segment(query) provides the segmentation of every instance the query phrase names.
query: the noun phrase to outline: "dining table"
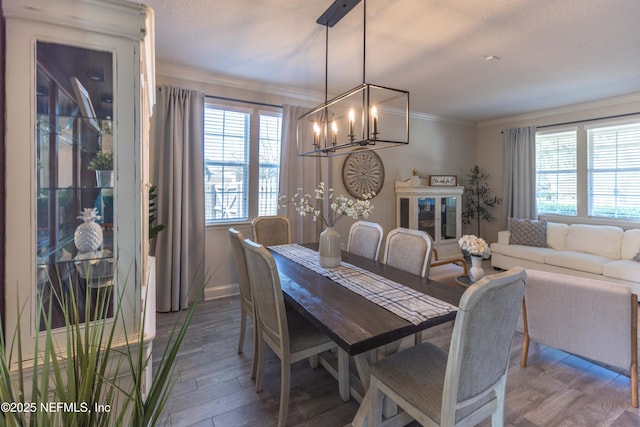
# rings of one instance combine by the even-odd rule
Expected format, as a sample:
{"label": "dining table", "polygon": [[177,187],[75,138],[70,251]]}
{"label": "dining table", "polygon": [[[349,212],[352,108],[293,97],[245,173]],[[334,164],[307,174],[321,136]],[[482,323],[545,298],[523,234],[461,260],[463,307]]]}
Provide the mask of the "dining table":
{"label": "dining table", "polygon": [[[359,402],[363,401],[369,382],[369,364],[376,361],[380,354],[397,351],[403,338],[407,337],[429,328],[455,319],[457,306],[466,288],[444,284],[343,251],[339,275],[335,269],[325,269],[318,265],[317,243],[301,245],[292,244],[269,247],[277,266],[284,298],[288,306],[303,316],[327,335],[338,345],[337,357],[331,363],[321,359],[322,365],[338,379],[341,398],[345,401],[352,397]],[[368,295],[364,292],[356,292],[340,282],[342,276],[354,277],[365,276],[371,283],[390,282],[415,295],[433,300],[446,308],[443,312],[415,318],[394,310],[395,300],[383,307],[376,299],[379,295]],[[306,254],[306,261],[301,261],[288,253],[302,251]],[[356,373],[350,373],[350,357],[354,362]],[[393,299],[396,291],[388,293]]]}

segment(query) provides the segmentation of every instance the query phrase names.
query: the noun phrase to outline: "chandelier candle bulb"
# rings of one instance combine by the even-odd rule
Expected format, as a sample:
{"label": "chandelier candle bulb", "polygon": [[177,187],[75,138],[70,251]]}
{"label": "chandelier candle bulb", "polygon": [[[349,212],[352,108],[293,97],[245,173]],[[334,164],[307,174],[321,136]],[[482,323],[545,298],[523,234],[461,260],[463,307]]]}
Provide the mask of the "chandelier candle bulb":
{"label": "chandelier candle bulb", "polygon": [[372,106],[371,110],[372,122],[373,134],[374,136],[378,134],[378,117],[377,110],[376,106]]}
{"label": "chandelier candle bulb", "polygon": [[313,127],[314,131],[314,146],[318,147],[320,144],[320,126],[316,123],[315,122]]}
{"label": "chandelier candle bulb", "polygon": [[337,143],[337,125],[335,121],[333,121],[332,124],[332,144],[335,146]]}
{"label": "chandelier candle bulb", "polygon": [[355,114],[353,109],[350,109],[349,112],[349,136],[353,138],[355,134],[354,133]]}

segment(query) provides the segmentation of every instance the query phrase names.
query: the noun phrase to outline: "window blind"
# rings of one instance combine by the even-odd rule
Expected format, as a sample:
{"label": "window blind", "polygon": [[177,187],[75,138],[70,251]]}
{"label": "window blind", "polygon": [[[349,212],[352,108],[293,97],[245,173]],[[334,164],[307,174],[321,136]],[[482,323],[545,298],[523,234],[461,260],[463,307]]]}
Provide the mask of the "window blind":
{"label": "window blind", "polygon": [[576,130],[550,133],[537,133],[536,138],[536,200],[538,213],[569,215],[577,216],[577,155]]}
{"label": "window blind", "polygon": [[205,217],[207,221],[220,220],[247,219],[249,150],[249,136],[250,114],[242,112],[221,109],[205,104],[205,136],[204,147],[205,169]]}
{"label": "window blind", "polygon": [[593,128],[588,130],[588,191],[589,197],[588,214],[592,216],[618,218],[631,218],[640,219],[640,124],[633,124]]}
{"label": "window blind", "polygon": [[278,215],[278,208],[280,162],[281,142],[281,128],[282,118],[279,116],[260,114],[260,121],[259,150],[259,182],[258,205],[258,215]]}

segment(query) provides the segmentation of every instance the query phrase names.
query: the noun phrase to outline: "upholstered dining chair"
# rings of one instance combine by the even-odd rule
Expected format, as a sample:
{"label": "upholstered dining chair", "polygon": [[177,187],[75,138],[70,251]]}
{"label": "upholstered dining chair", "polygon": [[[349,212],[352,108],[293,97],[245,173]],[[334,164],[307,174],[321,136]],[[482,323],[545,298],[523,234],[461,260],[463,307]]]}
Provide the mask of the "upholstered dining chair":
{"label": "upholstered dining chair", "polygon": [[[265,342],[281,360],[281,390],[278,426],[285,426],[287,417],[290,388],[290,365],[306,358],[311,358],[312,366],[317,365],[317,355],[325,351],[335,348],[336,344],[328,337],[303,317],[293,310],[286,311],[278,271],[273,257],[265,247],[246,238],[244,243],[250,281],[253,293],[257,316],[258,344],[258,362],[256,380],[256,392],[261,391],[263,385],[265,358]],[[341,372],[338,377],[342,378]]]}
{"label": "upholstered dining chair", "polygon": [[377,261],[378,260],[383,236],[383,229],[379,224],[366,221],[356,221],[351,227],[349,233],[347,247],[347,252]]}
{"label": "upholstered dining chair", "polygon": [[432,255],[432,241],[429,235],[423,231],[404,228],[395,228],[388,233],[385,244],[385,250],[383,259],[383,263],[388,265],[423,277],[427,277]]}
{"label": "upholstered dining chair", "polygon": [[[434,280],[439,281],[439,277],[446,278],[443,282],[450,285],[455,285],[454,278],[456,276],[468,274],[468,265],[466,261],[462,256],[452,257],[448,257],[441,260],[437,250],[435,247],[432,238],[433,254],[429,269],[429,279],[432,273],[436,277]],[[448,266],[448,268],[437,268],[441,266]],[[449,283],[446,283],[446,279],[448,279]]]}
{"label": "upholstered dining chair", "polygon": [[284,216],[275,215],[271,216],[258,216],[252,221],[253,241],[265,246],[271,246],[291,243],[291,231],[290,220]]}
{"label": "upholstered dining chair", "polygon": [[257,333],[256,318],[252,293],[248,273],[244,245],[244,235],[240,232],[233,228],[229,228],[229,235],[235,263],[240,293],[240,299],[241,319],[240,334],[238,344],[238,353],[242,353],[245,336],[246,326],[246,320],[248,316],[253,323],[253,350],[251,370],[251,378],[255,378],[257,365]]}
{"label": "upholstered dining chair", "polygon": [[491,415],[493,426],[502,426],[504,415],[505,390],[511,346],[524,293],[526,274],[523,268],[515,267],[509,271],[485,277],[468,288],[461,298],[448,353],[431,343],[423,343],[392,355],[372,365],[370,369],[370,385],[365,399],[369,407],[369,426],[379,426],[381,421],[383,397],[387,396],[396,403],[423,426],[437,426],[474,425]]}

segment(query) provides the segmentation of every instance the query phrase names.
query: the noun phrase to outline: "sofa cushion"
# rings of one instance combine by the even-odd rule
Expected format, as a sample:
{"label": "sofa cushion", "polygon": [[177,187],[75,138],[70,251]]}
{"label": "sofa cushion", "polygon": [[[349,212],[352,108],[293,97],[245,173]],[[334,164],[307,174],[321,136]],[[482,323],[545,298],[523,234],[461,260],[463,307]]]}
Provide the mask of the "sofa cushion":
{"label": "sofa cushion", "polygon": [[510,244],[515,245],[523,245],[537,247],[547,247],[547,221],[544,219],[539,221],[537,220],[525,219],[509,218]]}
{"label": "sofa cushion", "polygon": [[569,226],[566,242],[566,250],[571,251],[583,252],[613,259],[621,259],[621,245],[624,232],[621,228],[613,226],[599,226],[580,224],[574,224]]}
{"label": "sofa cushion", "polygon": [[493,253],[506,255],[510,257],[528,260],[539,263],[545,263],[546,256],[556,251],[554,249],[548,248],[535,247],[522,245],[507,245],[499,243],[494,243],[490,245]]}
{"label": "sofa cushion", "polygon": [[606,277],[634,282],[638,281],[640,277],[640,263],[629,260],[618,260],[607,263],[603,265],[603,275]]}
{"label": "sofa cushion", "polygon": [[598,255],[573,251],[554,251],[545,257],[545,263],[547,264],[565,268],[597,274],[603,274],[603,265],[612,261],[615,259],[605,257]]}
{"label": "sofa cushion", "polygon": [[625,260],[633,259],[640,251],[640,229],[631,229],[624,232],[621,247],[621,259]]}
{"label": "sofa cushion", "polygon": [[554,249],[559,250],[566,250],[566,239],[570,225],[566,224],[547,222],[547,246]]}

